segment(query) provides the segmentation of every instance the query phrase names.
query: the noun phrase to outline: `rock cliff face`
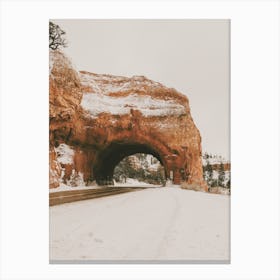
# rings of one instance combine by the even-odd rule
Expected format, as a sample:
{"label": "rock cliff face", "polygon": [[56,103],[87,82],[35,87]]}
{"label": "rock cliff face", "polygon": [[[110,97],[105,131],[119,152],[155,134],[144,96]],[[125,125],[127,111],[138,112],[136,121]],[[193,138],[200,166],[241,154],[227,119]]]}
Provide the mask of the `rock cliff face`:
{"label": "rock cliff face", "polygon": [[165,168],[166,176],[178,184],[184,181],[198,189],[203,190],[207,188],[203,179],[201,155],[201,139],[200,134],[191,117],[189,103],[187,97],[173,89],[168,88],[159,83],[150,80],[142,76],[134,76],[130,78],[108,75],[102,75],[85,72],[79,72],[74,69],[70,62],[60,51],[50,52],[50,187],[56,187],[61,183],[75,185],[96,181],[100,184],[106,184],[112,179],[114,168],[124,157],[137,153],[147,153],[156,156]]}
{"label": "rock cliff face", "polygon": [[49,113],[50,135],[50,141],[52,145],[55,141],[61,138],[64,140],[66,135],[70,137],[72,129],[79,114],[79,107],[82,97],[81,85],[80,81],[79,74],[73,67],[69,59],[64,56],[60,51],[50,51],[49,78]]}

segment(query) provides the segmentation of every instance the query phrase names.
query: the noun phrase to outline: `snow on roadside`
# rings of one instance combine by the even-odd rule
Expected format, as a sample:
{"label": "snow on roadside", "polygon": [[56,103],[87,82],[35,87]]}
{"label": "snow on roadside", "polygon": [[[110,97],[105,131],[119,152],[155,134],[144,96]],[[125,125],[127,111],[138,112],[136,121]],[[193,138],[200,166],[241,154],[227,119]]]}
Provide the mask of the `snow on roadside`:
{"label": "snow on roadside", "polygon": [[75,171],[73,168],[72,173],[69,180],[67,180],[67,185],[74,186],[74,187],[81,186],[85,186],[84,178],[83,177],[83,173]]}
{"label": "snow on roadside", "polygon": [[[88,189],[96,189],[104,187],[104,186],[99,186],[95,183],[92,183],[92,185],[87,186],[82,182],[80,185],[76,186],[72,186],[61,183],[59,187],[50,189],[49,191],[50,193],[64,191],[87,190]],[[114,185],[110,186],[105,186],[106,187],[147,187],[154,188],[161,187],[161,185],[148,184],[148,183],[138,181],[138,180],[131,178],[127,178],[127,179],[126,183],[124,183],[114,182]]]}
{"label": "snow on roadside", "polygon": [[136,179],[131,178],[127,178],[126,181],[126,183],[123,183],[115,182],[114,186],[119,187],[139,187],[143,186],[150,187],[161,187],[161,185],[157,185],[151,184],[145,182],[141,182]]}
{"label": "snow on roadside", "polygon": [[50,194],[51,193],[63,191],[70,191],[81,190],[96,189],[100,188],[99,186],[95,185],[87,186],[83,185],[75,187],[63,184],[60,184],[60,186],[56,188],[53,188],[49,189]]}

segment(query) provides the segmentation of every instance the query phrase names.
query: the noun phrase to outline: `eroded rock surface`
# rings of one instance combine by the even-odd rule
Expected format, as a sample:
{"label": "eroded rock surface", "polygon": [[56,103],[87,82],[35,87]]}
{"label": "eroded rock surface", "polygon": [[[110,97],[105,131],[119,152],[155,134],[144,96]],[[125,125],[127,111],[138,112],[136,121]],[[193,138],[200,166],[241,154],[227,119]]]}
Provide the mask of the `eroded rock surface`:
{"label": "eroded rock surface", "polygon": [[[95,181],[102,184],[111,180],[115,166],[126,156],[136,153],[148,153],[157,157],[164,166],[167,178],[171,177],[176,185],[184,181],[202,191],[207,189],[202,173],[201,148],[201,138],[191,116],[188,98],[174,89],[168,88],[159,83],[150,80],[142,76],[124,77],[96,74],[75,70],[68,58],[63,53],[53,50],[50,54],[50,183],[50,187],[55,187],[61,184],[80,185],[82,181],[86,184]],[[62,163],[60,154],[63,148],[71,159],[68,163]]]}

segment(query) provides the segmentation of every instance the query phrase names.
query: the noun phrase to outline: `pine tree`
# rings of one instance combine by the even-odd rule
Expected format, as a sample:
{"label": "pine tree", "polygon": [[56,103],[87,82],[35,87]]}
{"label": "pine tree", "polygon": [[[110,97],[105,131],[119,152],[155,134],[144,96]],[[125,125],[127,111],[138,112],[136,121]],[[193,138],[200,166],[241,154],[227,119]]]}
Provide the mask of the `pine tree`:
{"label": "pine tree", "polygon": [[211,186],[213,179],[213,169],[211,165],[210,164],[209,160],[207,160],[207,163],[205,167],[204,168],[204,177],[208,185]]}
{"label": "pine tree", "polygon": [[[142,168],[137,168],[130,162],[131,156],[126,157],[121,161],[117,165],[114,170],[114,175],[113,175],[115,180],[118,181],[124,176],[127,178],[132,178],[136,179],[140,181],[145,181],[149,183],[161,183],[165,181],[164,169],[162,165],[159,165],[157,171],[151,171],[148,169],[149,165],[149,158],[147,154],[137,153],[139,154],[134,154],[133,157],[135,157],[140,161],[141,167]],[[155,161],[157,161],[156,158]]]}
{"label": "pine tree", "polygon": [[215,179],[211,181],[210,184],[211,187],[217,187],[219,185],[219,181],[216,179]]}
{"label": "pine tree", "polygon": [[231,185],[230,178],[227,182],[226,187],[230,189]]}
{"label": "pine tree", "polygon": [[206,180],[207,180],[207,174],[206,167],[207,166],[203,165],[203,179]]}
{"label": "pine tree", "polygon": [[221,161],[219,168],[218,183],[219,186],[225,187],[224,182],[225,184],[225,174],[224,165]]}

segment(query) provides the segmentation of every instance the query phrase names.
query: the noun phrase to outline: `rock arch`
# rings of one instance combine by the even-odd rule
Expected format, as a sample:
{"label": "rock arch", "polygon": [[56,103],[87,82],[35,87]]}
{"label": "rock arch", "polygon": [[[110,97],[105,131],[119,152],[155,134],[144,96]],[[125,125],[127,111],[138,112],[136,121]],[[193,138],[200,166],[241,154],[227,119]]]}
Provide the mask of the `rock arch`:
{"label": "rock arch", "polygon": [[74,69],[68,59],[60,52],[51,52],[52,67],[50,71],[50,157],[51,183],[51,188],[59,185],[59,172],[53,172],[57,167],[57,156],[55,147],[65,142],[73,151],[73,161],[69,169],[82,175],[85,181],[100,180],[105,177],[112,177],[114,168],[121,159],[131,154],[139,152],[152,154],[160,160],[165,169],[166,177],[171,179],[175,184],[186,183],[202,190],[206,190],[206,185],[203,179],[201,152],[201,139],[200,134],[192,119],[189,104],[187,97],[174,89],[168,88],[159,83],[149,80],[141,75],[130,78],[108,75],[103,75],[86,72],[79,72]]}

